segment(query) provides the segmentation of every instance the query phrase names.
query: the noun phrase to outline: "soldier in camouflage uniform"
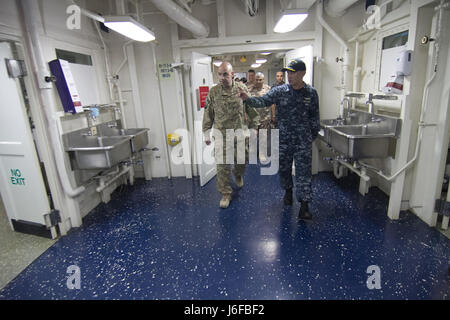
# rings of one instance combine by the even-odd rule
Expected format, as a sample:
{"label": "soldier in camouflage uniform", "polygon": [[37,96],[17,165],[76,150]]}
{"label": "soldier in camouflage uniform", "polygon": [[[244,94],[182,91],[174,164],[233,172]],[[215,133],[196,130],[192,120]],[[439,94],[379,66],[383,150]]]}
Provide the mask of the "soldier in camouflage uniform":
{"label": "soldier in camouflage uniform", "polygon": [[255,85],[255,70],[253,69],[249,69],[247,73],[248,76],[246,85],[249,90]]}
{"label": "soldier in camouflage uniform", "polygon": [[[260,161],[264,163],[268,160],[265,156],[267,149],[268,133],[262,134],[261,129],[265,129],[269,131],[273,127],[271,126],[272,120],[272,112],[271,107],[266,107],[264,108],[251,108],[256,111],[259,115],[258,130],[257,134],[260,139],[261,144],[261,148],[259,154]],[[264,74],[261,72],[257,72],[255,75],[255,84],[249,88],[250,95],[256,97],[260,97],[264,95],[270,91],[271,87],[264,83]]]}
{"label": "soldier in camouflage uniform", "polygon": [[299,59],[295,59],[282,71],[288,71],[289,83],[272,88],[269,93],[261,97],[250,97],[242,90],[240,94],[246,105],[253,107],[265,107],[276,103],[277,109],[277,119],[280,132],[279,153],[279,170],[281,187],[286,190],[283,202],[287,205],[292,205],[292,161],[295,161],[295,175],[296,197],[301,204],[299,219],[312,219],[308,203],[312,200],[311,179],[312,143],[317,136],[320,129],[319,104],[317,92],[313,87],[303,82],[303,78],[306,72],[306,65]]}
{"label": "soldier in camouflage uniform", "polygon": [[[211,88],[205,102],[205,109],[203,119],[203,130],[205,137],[205,142],[208,146],[211,143],[208,132],[214,126],[218,136],[223,136],[222,140],[215,136],[215,156],[217,171],[217,189],[222,195],[220,202],[220,208],[227,208],[231,199],[232,188],[231,187],[231,168],[230,159],[226,157],[233,152],[235,157],[231,161],[234,165],[233,172],[237,186],[240,188],[243,186],[243,177],[245,169],[245,164],[248,160],[248,147],[245,142],[243,127],[245,123],[244,114],[248,112],[248,127],[256,129],[258,118],[257,113],[249,108],[245,107],[242,101],[238,96],[240,91],[248,93],[247,87],[243,84],[233,80],[234,73],[231,64],[227,62],[223,62],[218,68],[219,84]],[[238,141],[241,141],[245,148],[245,153],[243,161],[239,161],[239,148]],[[229,129],[234,130],[235,137],[226,134]],[[230,144],[227,141],[233,140]]]}

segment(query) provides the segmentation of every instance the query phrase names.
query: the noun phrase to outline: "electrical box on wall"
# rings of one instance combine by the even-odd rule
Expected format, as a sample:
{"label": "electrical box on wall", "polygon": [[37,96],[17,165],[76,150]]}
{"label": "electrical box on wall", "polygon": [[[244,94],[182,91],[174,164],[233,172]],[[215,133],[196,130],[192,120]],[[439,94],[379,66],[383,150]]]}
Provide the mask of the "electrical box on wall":
{"label": "electrical box on wall", "polygon": [[49,65],[52,75],[56,77],[56,81],[55,83],[58,92],[65,112],[70,112],[74,114],[79,112],[83,112],[83,110],[81,102],[69,64],[67,61],[60,59],[56,59],[49,62]]}

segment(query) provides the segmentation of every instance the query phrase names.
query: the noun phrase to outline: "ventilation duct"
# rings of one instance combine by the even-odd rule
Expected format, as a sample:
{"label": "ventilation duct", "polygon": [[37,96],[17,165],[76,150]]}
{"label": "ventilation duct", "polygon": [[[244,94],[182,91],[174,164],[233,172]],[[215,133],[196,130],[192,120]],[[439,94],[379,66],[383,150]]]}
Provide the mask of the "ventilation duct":
{"label": "ventilation duct", "polygon": [[206,38],[209,34],[209,26],[194,17],[181,7],[175,3],[171,0],[151,0],[154,5],[161,11],[165,13],[168,17],[175,21],[178,24],[188,30],[193,34],[195,38]]}
{"label": "ventilation duct", "polygon": [[325,2],[325,10],[328,15],[332,17],[341,17],[345,14],[347,9],[352,5],[358,1],[359,0],[329,0]]}

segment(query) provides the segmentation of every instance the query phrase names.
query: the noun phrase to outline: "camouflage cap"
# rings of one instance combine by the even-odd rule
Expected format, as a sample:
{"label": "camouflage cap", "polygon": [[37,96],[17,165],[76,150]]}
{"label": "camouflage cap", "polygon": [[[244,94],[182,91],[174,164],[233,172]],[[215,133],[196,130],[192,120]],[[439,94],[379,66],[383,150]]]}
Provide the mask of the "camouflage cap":
{"label": "camouflage cap", "polygon": [[288,65],[284,68],[282,69],[283,73],[285,71],[294,71],[292,72],[301,71],[306,71],[306,66],[304,62],[300,59],[295,59],[291,61],[290,61]]}

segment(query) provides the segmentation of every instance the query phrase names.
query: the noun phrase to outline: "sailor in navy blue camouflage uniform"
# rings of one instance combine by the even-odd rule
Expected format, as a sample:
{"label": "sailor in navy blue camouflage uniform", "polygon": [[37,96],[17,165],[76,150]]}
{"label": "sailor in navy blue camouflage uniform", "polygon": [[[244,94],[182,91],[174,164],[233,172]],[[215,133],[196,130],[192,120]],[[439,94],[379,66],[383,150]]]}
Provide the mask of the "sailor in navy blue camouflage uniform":
{"label": "sailor in navy blue camouflage uniform", "polygon": [[293,186],[292,177],[292,162],[295,161],[295,183],[297,200],[301,203],[299,218],[307,220],[312,218],[309,208],[309,203],[312,199],[311,177],[312,149],[312,143],[317,136],[320,129],[319,104],[317,92],[313,87],[303,82],[303,78],[306,72],[306,65],[299,59],[294,59],[282,70],[288,72],[288,78],[289,84],[284,84],[273,88],[265,95],[261,97],[249,97],[245,92],[241,92],[240,96],[248,107],[265,107],[273,104],[277,105],[277,119],[279,131],[279,165],[280,183],[285,192],[284,201],[285,205],[292,205],[292,190]]}

